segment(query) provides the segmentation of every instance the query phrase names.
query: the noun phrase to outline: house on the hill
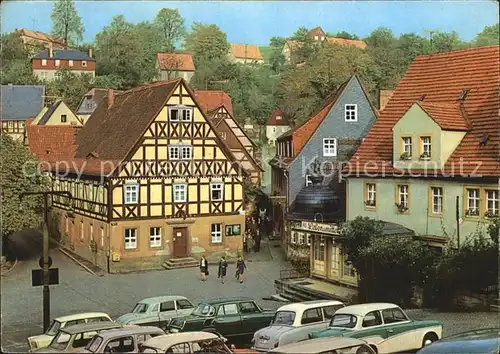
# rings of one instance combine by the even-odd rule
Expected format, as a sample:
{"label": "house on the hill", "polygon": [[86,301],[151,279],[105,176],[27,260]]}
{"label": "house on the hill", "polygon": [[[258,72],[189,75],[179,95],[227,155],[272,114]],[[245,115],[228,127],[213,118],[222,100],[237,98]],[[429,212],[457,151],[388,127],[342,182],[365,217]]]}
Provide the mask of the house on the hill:
{"label": "house on the hill", "polygon": [[81,121],[73,111],[67,106],[65,102],[61,100],[57,100],[56,102],[49,107],[44,107],[33,120],[30,124],[41,125],[76,125],[80,126],[83,125]]}
{"label": "house on the hill", "polygon": [[182,78],[189,83],[195,72],[195,68],[193,59],[191,54],[185,53],[157,53],[156,64],[157,80],[162,81],[169,80],[175,78]]}
{"label": "house on the hill", "polygon": [[230,61],[235,63],[252,64],[260,64],[264,63],[264,59],[258,46],[254,45],[246,44],[231,44],[230,47],[228,57]]}
{"label": "house on the hill", "polygon": [[365,49],[367,46],[366,42],[365,42],[361,40],[355,40],[342,38],[332,37],[327,37],[327,43],[332,45],[349,46],[355,47],[361,49]]}
{"label": "house on the hill", "polygon": [[322,28],[318,26],[312,29],[308,32],[307,37],[311,40],[316,42],[320,42],[324,41],[327,37],[326,31],[325,33]]}
{"label": "house on the hill", "polygon": [[66,50],[49,48],[40,52],[31,59],[31,63],[33,74],[43,81],[51,81],[56,79],[59,74],[60,69],[64,68],[76,74],[88,74],[95,78],[96,59],[92,57],[92,49],[88,49],[88,54],[77,50]]}
{"label": "house on the hill", "polygon": [[[112,89],[93,88],[84,95],[77,108],[76,113],[81,122],[85,124],[88,119],[97,107],[106,97],[108,93]],[[118,90],[114,90],[113,89],[114,93],[118,93],[123,92]]]}
{"label": "house on the hill", "polygon": [[243,181],[247,173],[240,169],[235,157],[219,137],[213,124],[197,103],[194,93],[182,78],[165,82],[157,82],[132,89],[115,95],[111,94],[97,108],[74,139],[75,151],[65,170],[60,166],[51,165],[52,189],[58,191],[71,191],[73,198],[54,196],[52,201],[54,222],[50,225],[53,232],[61,235],[63,241],[79,254],[111,272],[138,269],[151,269],[175,266],[180,258],[185,263],[187,257],[195,257],[189,261],[197,266],[199,257],[204,254],[210,259],[217,259],[222,255],[234,259],[242,249],[242,239],[245,229]]}
{"label": "house on the hill", "polygon": [[500,85],[499,46],[490,46],[416,57],[372,128],[346,169],[348,202],[347,217],[353,219],[359,215],[399,224],[411,230],[415,237],[426,241],[435,246],[441,246],[447,243],[461,244],[475,232],[483,232],[492,219],[499,216],[499,185],[500,167],[498,154],[500,143],[500,123],[498,112],[500,101],[497,89]]}
{"label": "house on the hill", "polygon": [[273,112],[267,122],[266,127],[266,137],[268,142],[271,146],[275,146],[276,142],[276,139],[290,129],[290,124],[286,116],[284,116],[280,108],[278,106]]}
{"label": "house on the hill", "polygon": [[2,85],[0,93],[0,114],[2,133],[10,135],[13,139],[22,141],[25,136],[25,128],[27,120],[36,116],[44,106],[45,102],[45,86],[41,85]]}
{"label": "house on the hill", "polygon": [[42,48],[65,49],[66,47],[65,43],[63,38],[59,38],[39,31],[35,31],[23,28],[19,29],[15,29],[14,33],[19,36],[19,37],[29,52],[34,54]]}
{"label": "house on the hill", "polygon": [[202,109],[206,112],[212,111],[220,106],[224,106],[227,111],[232,115],[233,113],[232,103],[232,99],[230,95],[225,92],[221,90],[195,90],[194,92],[196,100]]}

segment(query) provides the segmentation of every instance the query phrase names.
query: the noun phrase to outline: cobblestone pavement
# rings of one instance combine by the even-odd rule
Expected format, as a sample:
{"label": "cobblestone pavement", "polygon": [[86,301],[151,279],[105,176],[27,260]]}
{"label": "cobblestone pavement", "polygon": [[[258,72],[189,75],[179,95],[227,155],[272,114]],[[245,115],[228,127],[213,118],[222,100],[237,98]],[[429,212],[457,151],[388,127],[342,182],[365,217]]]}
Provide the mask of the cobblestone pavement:
{"label": "cobblestone pavement", "polygon": [[[88,273],[56,250],[50,251],[54,262],[53,267],[60,268],[60,285],[51,286],[51,318],[77,312],[96,311],[105,311],[113,318],[131,310],[136,302],[147,297],[169,294],[185,295],[196,302],[209,298],[229,296],[250,296],[267,308],[278,308],[282,303],[262,300],[262,297],[267,297],[274,293],[274,280],[278,278],[281,267],[286,266],[282,260],[278,249],[272,247],[266,251],[273,255],[274,261],[268,260],[263,256],[254,257],[254,261],[248,263],[248,270],[245,283],[239,284],[230,275],[226,284],[219,283],[216,277],[210,276],[206,283],[200,283],[197,268],[193,268],[169,271],[154,271],[97,277]],[[38,268],[37,258],[26,261],[20,261],[15,270],[2,279],[1,295],[2,323],[2,347],[10,352],[27,351],[26,337],[42,333],[42,287],[31,287],[31,270]],[[490,313],[437,313],[421,310],[408,310],[409,315],[414,318],[427,319],[437,319],[443,321],[446,336],[472,328],[498,325],[498,314]],[[230,267],[228,274],[233,274]]]}

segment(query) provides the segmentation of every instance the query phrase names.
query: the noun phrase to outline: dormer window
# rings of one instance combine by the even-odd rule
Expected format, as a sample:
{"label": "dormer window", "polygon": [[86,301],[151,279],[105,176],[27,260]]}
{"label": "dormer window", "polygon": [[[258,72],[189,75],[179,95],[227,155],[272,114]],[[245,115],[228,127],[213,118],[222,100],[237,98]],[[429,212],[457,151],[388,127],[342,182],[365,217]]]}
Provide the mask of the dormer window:
{"label": "dormer window", "polygon": [[188,122],[192,120],[193,113],[193,109],[189,107],[185,107],[179,106],[181,107],[173,107],[169,108],[169,120],[175,122]]}
{"label": "dormer window", "polygon": [[424,137],[420,137],[421,145],[421,153],[420,158],[424,160],[430,159],[432,151],[431,138],[430,136],[422,136]]}
{"label": "dormer window", "polygon": [[357,104],[346,104],[345,107],[345,121],[348,122],[356,122],[357,120]]}

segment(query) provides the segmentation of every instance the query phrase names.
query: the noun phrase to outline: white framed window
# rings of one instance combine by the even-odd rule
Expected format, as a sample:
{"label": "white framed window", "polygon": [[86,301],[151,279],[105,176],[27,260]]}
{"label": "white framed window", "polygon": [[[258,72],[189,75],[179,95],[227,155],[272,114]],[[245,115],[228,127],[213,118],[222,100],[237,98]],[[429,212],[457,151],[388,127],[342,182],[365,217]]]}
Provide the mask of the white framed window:
{"label": "white framed window", "polygon": [[44,79],[48,78],[47,77],[47,72],[41,72],[41,77]]}
{"label": "white framed window", "polygon": [[129,228],[131,229],[125,229],[124,241],[125,243],[125,249],[136,249],[137,247],[137,229],[133,228]]}
{"label": "white framed window", "polygon": [[180,147],[178,146],[168,146],[168,155],[170,160],[178,160],[180,157]]}
{"label": "white framed window", "polygon": [[183,203],[187,201],[187,184],[173,184],[173,198],[174,202],[179,203]]}
{"label": "white framed window", "polygon": [[104,229],[102,226],[100,229],[100,239],[101,247],[104,247]]}
{"label": "white framed window", "polygon": [[168,111],[170,121],[183,122],[188,122],[192,120],[193,114],[193,109],[189,107],[170,107]]}
{"label": "white framed window", "polygon": [[336,156],[337,154],[337,139],[335,138],[324,138],[323,141],[323,156]]}
{"label": "white framed window", "polygon": [[46,59],[42,59],[41,61],[41,65],[44,66],[48,65],[47,64],[47,60]]}
{"label": "white framed window", "polygon": [[400,207],[408,209],[409,193],[409,186],[407,185],[398,185],[398,203]]}
{"label": "white framed window", "polygon": [[129,183],[124,185],[124,196],[125,204],[134,204],[138,203],[138,201],[139,185],[136,183]]}
{"label": "white framed window", "polygon": [[348,122],[353,122],[357,121],[357,104],[345,104],[345,110],[344,108],[345,116],[345,121]]}
{"label": "white framed window", "polygon": [[292,244],[296,244],[297,242],[297,232],[293,231],[291,233],[291,242]]}
{"label": "white framed window", "polygon": [[412,155],[412,138],[410,137],[402,137],[403,149],[403,153],[404,153],[409,157],[413,156]]}
{"label": "white framed window", "polygon": [[430,158],[431,156],[432,151],[431,138],[430,136],[423,136],[425,137],[421,137],[421,147],[422,151],[421,158],[426,159],[426,158]]}
{"label": "white framed window", "polygon": [[499,191],[497,190],[486,190],[486,207],[487,215],[490,216],[498,216],[499,214]]}
{"label": "white framed window", "polygon": [[478,216],[479,214],[480,198],[480,190],[478,189],[467,189],[467,211],[466,213],[470,216]]}
{"label": "white framed window", "polygon": [[60,66],[60,61],[61,60],[57,59],[55,61],[55,66]]}
{"label": "white framed window", "polygon": [[375,207],[376,205],[376,184],[374,183],[367,183],[366,186],[366,203],[367,207]]}
{"label": "white framed window", "polygon": [[184,160],[188,160],[192,158],[192,147],[190,146],[181,146],[181,159]]}
{"label": "white framed window", "polygon": [[161,247],[161,227],[151,227],[150,230],[150,247]]}
{"label": "white framed window", "polygon": [[87,67],[87,61],[82,61],[81,63],[82,67]]}
{"label": "white framed window", "polygon": [[317,41],[319,40],[319,37],[318,36],[314,36],[314,40]]}
{"label": "white framed window", "polygon": [[82,240],[83,242],[84,236],[84,225],[83,221],[81,222],[80,223],[80,240]]}
{"label": "white framed window", "polygon": [[276,115],[276,120],[281,120],[282,118],[279,114],[277,117]]}
{"label": "white framed window", "polygon": [[221,243],[222,241],[222,224],[212,224],[211,227],[211,243]]}
{"label": "white framed window", "polygon": [[306,238],[307,240],[307,245],[310,246],[311,246],[312,240],[312,236],[311,234],[307,234]]}
{"label": "white framed window", "polygon": [[312,185],[313,183],[311,179],[311,175],[306,175],[305,178],[305,185],[306,187]]}
{"label": "white framed window", "polygon": [[93,224],[90,224],[90,238],[93,242],[94,240],[94,235]]}
{"label": "white framed window", "polygon": [[435,214],[441,214],[443,211],[443,188],[441,187],[431,187],[432,201],[432,213]]}
{"label": "white framed window", "polygon": [[210,197],[212,201],[222,201],[223,199],[223,192],[224,186],[223,182],[212,182],[210,185]]}
{"label": "white framed window", "polygon": [[14,125],[14,122],[12,121],[8,121],[8,127],[9,129],[13,129]]}
{"label": "white framed window", "polygon": [[306,238],[304,233],[303,232],[299,232],[298,235],[298,243],[301,245],[305,244]]}
{"label": "white framed window", "polygon": [[192,158],[192,146],[184,146],[180,145],[178,146],[168,146],[168,151],[169,159],[172,160],[188,160]]}
{"label": "white framed window", "polygon": [[68,217],[66,217],[65,222],[65,232],[68,233],[69,233],[69,221]]}
{"label": "white framed window", "polygon": [[69,67],[73,67],[74,63],[73,60],[69,60],[68,63]]}

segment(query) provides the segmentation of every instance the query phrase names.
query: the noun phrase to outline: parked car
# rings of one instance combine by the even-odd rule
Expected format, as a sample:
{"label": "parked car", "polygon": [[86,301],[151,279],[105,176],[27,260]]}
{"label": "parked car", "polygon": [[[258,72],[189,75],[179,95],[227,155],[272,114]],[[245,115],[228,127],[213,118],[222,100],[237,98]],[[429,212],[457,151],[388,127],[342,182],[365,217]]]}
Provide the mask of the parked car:
{"label": "parked car", "polygon": [[154,326],[164,329],[166,329],[173,318],[189,316],[192,313],[195,307],[192,302],[185,297],[181,296],[158,296],[144,299],[138,302],[134,307],[131,312],[121,316],[115,321],[122,324],[132,324]]}
{"label": "parked car", "polygon": [[69,326],[80,324],[99,322],[112,322],[110,316],[105,313],[97,312],[92,312],[88,313],[81,313],[70,315],[63,316],[55,318],[45,333],[41,335],[32,336],[27,339],[29,349],[32,350],[46,347],[50,344],[52,340],[59,330]]}
{"label": "parked car", "polygon": [[263,310],[253,299],[244,297],[237,298],[220,299],[200,303],[189,317],[182,318],[178,318],[171,321],[169,328],[170,333],[197,331],[209,331],[216,332],[227,338],[230,343],[249,342],[256,331],[269,325],[274,316],[275,311]]}
{"label": "parked car", "polygon": [[140,345],[147,340],[165,334],[163,330],[157,327],[149,326],[135,326],[131,328],[124,328],[108,330],[103,331],[95,335],[82,352],[85,353],[139,353]]}
{"label": "parked car", "polygon": [[269,326],[255,332],[252,342],[252,348],[259,351],[268,351],[280,346],[308,339],[310,334],[316,331],[320,331],[326,329],[330,321],[337,310],[345,306],[342,302],[330,300],[316,300],[284,305],[278,309],[270,325]]}
{"label": "parked car", "polygon": [[208,332],[190,332],[186,333],[175,333],[156,337],[148,340],[142,344],[141,353],[231,353],[231,350],[227,347],[222,339],[216,334]]}
{"label": "parked car", "polygon": [[421,349],[417,354],[439,354],[443,353],[468,354],[496,354],[500,353],[500,328],[487,328],[485,329],[481,329],[469,331],[455,335],[447,337]]}
{"label": "parked car", "polygon": [[364,304],[348,306],[338,310],[333,317],[327,329],[323,331],[313,333],[310,338],[333,337],[337,337],[341,336],[354,338],[365,339],[379,353],[389,353],[420,349],[424,346],[436,341],[440,339],[442,335],[442,325],[439,321],[427,320],[410,320],[401,308],[394,304],[386,303],[369,303]]}
{"label": "parked car", "polygon": [[370,347],[366,341],[353,338],[337,337],[335,338],[329,337],[327,338],[322,338],[307,340],[282,346],[270,351],[269,353],[290,354],[330,354],[334,353],[351,354],[376,354],[376,352]]}
{"label": "parked car", "polygon": [[70,352],[77,353],[81,352],[97,333],[106,330],[114,329],[123,327],[123,325],[112,322],[102,322],[100,323],[91,323],[69,326],[59,330],[51,342],[48,347],[36,349],[31,352],[38,353],[53,353]]}

